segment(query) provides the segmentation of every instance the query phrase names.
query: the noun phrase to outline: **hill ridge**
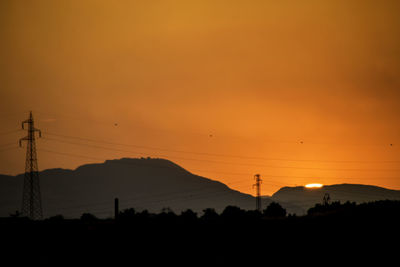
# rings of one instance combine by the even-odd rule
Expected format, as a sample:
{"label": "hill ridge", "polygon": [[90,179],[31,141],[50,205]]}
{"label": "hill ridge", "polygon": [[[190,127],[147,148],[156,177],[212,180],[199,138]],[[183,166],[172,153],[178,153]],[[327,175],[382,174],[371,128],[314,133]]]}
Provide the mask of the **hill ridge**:
{"label": "hill ridge", "polygon": [[[188,171],[170,160],[159,158],[123,158],[119,159],[106,160],[101,163],[90,163],[79,166],[73,170],[57,168],[44,170],[40,172],[43,208],[46,216],[52,216],[58,214],[75,217],[79,216],[84,212],[91,212],[98,216],[113,216],[113,201],[115,197],[119,197],[121,208],[147,209],[158,213],[163,208],[168,207],[178,213],[186,209],[190,209],[200,212],[206,208],[214,208],[220,212],[228,205],[235,205],[245,209],[253,209],[255,205],[254,197],[230,188],[224,183],[194,174]],[[6,216],[19,208],[22,191],[23,174],[13,176],[5,176],[0,182],[0,216]]]}
{"label": "hill ridge", "polygon": [[[51,216],[59,214],[72,217],[78,217],[84,212],[91,212],[98,216],[113,216],[113,207],[112,202],[116,196],[120,199],[121,209],[128,208],[158,212],[163,208],[168,207],[178,213],[189,208],[199,213],[206,208],[213,208],[221,212],[227,205],[232,205],[247,209],[255,209],[255,197],[231,188],[222,182],[194,174],[168,159],[158,158],[125,158],[106,160],[101,163],[94,163],[84,164],[72,170],[60,168],[46,169],[40,172],[40,177],[44,212],[45,216]],[[270,197],[262,196],[262,205],[263,209],[273,201],[278,202],[290,213],[300,215],[304,214],[317,203],[321,203],[324,194],[329,193],[332,201],[350,201],[359,203],[378,200],[393,199],[400,199],[400,191],[372,185],[343,183],[345,184],[326,185],[321,188],[309,189],[302,186],[291,187],[287,186],[281,188]],[[0,216],[7,216],[19,209],[22,195],[22,189],[23,173],[15,176],[7,175],[0,175]]]}

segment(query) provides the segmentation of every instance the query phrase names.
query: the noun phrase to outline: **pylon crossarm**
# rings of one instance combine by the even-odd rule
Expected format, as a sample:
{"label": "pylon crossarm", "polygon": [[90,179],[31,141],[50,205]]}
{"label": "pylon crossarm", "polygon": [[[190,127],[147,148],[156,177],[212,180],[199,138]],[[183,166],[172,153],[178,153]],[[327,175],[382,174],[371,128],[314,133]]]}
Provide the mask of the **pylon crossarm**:
{"label": "pylon crossarm", "polygon": [[29,138],[27,135],[26,137],[19,139],[19,146],[22,147],[22,141],[27,140],[29,140]]}
{"label": "pylon crossarm", "polygon": [[41,130],[40,130],[36,128],[34,128],[34,132],[35,131],[39,132],[39,136],[41,139],[42,135]]}
{"label": "pylon crossarm", "polygon": [[31,121],[32,120],[28,119],[22,122],[22,129],[24,129],[24,124],[26,123],[30,123]]}

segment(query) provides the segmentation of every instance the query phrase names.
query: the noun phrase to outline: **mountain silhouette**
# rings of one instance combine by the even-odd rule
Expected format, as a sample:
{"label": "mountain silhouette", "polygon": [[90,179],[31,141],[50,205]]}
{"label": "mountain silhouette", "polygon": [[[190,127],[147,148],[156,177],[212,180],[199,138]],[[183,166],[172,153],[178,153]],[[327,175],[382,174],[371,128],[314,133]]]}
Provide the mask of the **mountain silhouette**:
{"label": "mountain silhouette", "polygon": [[400,200],[400,190],[392,190],[376,186],[356,184],[338,184],[336,185],[330,185],[319,188],[306,188],[302,186],[292,187],[284,187],[282,188],[272,195],[272,199],[280,203],[287,209],[289,213],[292,212],[298,214],[298,215],[305,214],[309,208],[313,207],[316,203],[322,203],[325,194],[329,194],[330,201],[339,201],[343,203],[348,201],[352,202],[361,203],[371,202],[381,200]]}
{"label": "mountain silhouette", "polygon": [[[68,218],[78,218],[84,213],[91,213],[101,218],[113,217],[114,211],[114,198],[119,197],[120,210],[132,208],[138,211],[145,210],[158,213],[166,207],[177,213],[190,209],[198,213],[207,208],[212,208],[220,213],[228,205],[235,206],[248,210],[254,210],[256,204],[255,197],[232,189],[220,182],[193,174],[169,160],[156,158],[123,158],[99,163],[82,165],[74,170],[60,169],[50,169],[41,171],[39,175],[40,179],[43,211],[45,217],[55,216],[60,214]],[[317,203],[321,203],[325,194],[329,193],[331,201],[348,201],[360,203],[381,200],[400,200],[400,191],[373,186],[349,184],[340,184],[311,189],[303,187],[283,187],[270,197],[262,197],[262,209],[264,209],[273,201],[280,203],[291,214],[303,215]],[[0,175],[0,217],[8,216],[21,208],[23,180],[24,173],[16,176]]]}
{"label": "mountain silhouette", "polygon": [[[222,183],[195,175],[170,161],[164,159],[146,158],[134,159],[128,157],[116,160],[108,160],[103,163],[83,165],[74,170],[58,169],[48,169],[39,173],[42,197],[42,204],[45,217],[61,214],[67,217],[78,217],[87,211],[99,217],[113,217],[114,198],[119,197],[120,210],[132,207],[137,210],[147,209],[151,212],[159,212],[164,208],[168,208],[177,213],[190,208],[198,213],[207,208],[213,208],[220,213],[227,205],[232,205],[247,209],[255,209],[255,197],[231,189]],[[0,216],[6,216],[20,209],[22,194],[22,188],[23,174],[15,176],[0,175]],[[263,199],[263,207],[272,201],[268,199]]]}

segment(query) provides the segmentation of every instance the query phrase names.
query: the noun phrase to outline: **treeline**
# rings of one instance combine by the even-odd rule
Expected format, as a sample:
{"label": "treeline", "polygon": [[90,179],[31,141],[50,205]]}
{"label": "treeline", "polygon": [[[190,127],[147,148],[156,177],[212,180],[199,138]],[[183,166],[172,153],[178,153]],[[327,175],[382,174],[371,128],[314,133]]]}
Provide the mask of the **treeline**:
{"label": "treeline", "polygon": [[261,212],[256,210],[244,210],[235,206],[227,206],[220,215],[214,209],[210,208],[203,210],[202,214],[200,215],[189,209],[184,211],[179,214],[174,213],[173,211],[167,208],[162,210],[161,213],[153,214],[146,211],[137,212],[133,209],[127,209],[122,211],[118,216],[117,220],[123,222],[136,221],[138,222],[151,220],[156,221],[178,223],[192,223],[196,222],[215,223],[222,222],[245,221],[258,221],[262,219],[282,219],[286,217],[286,211],[280,204],[273,202],[266,209]]}
{"label": "treeline", "polygon": [[[164,208],[160,213],[151,213],[146,210],[138,211],[132,208],[126,209],[121,211],[116,218],[100,219],[90,213],[83,213],[79,220],[83,222],[93,222],[108,221],[131,222],[143,223],[150,222],[175,223],[192,223],[196,222],[213,223],[236,222],[258,222],[276,220],[280,221],[289,220],[308,220],[319,217],[332,219],[345,217],[355,219],[364,217],[379,219],[400,217],[400,201],[389,200],[379,201],[367,203],[357,204],[353,202],[336,202],[321,204],[317,204],[308,210],[307,214],[303,216],[297,216],[294,214],[287,214],[286,210],[278,203],[274,202],[270,203],[264,211],[250,210],[244,210],[235,206],[227,206],[220,214],[211,208],[205,209],[200,215],[190,209],[184,211],[179,214],[168,208]],[[57,215],[43,220],[49,222],[54,222],[67,220],[61,215]],[[29,219],[23,217],[18,213],[10,214],[10,219],[29,221]]]}
{"label": "treeline", "polygon": [[[132,208],[121,211],[118,216],[117,220],[123,222],[139,222],[154,221],[178,223],[179,222],[188,223],[199,222],[212,223],[235,222],[253,222],[277,220],[277,221],[292,220],[311,219],[320,217],[329,219],[346,217],[355,219],[367,217],[371,219],[375,218],[380,219],[400,217],[400,201],[386,200],[359,204],[353,202],[335,202],[323,204],[317,204],[308,210],[307,214],[303,216],[297,216],[294,214],[287,214],[287,212],[279,203],[273,202],[268,205],[263,211],[251,210],[245,210],[235,206],[227,206],[221,213],[217,213],[213,208],[204,209],[201,215],[189,209],[178,214],[168,208],[163,209],[160,213],[150,213],[146,210],[139,212]],[[79,218],[83,221],[93,221],[98,220],[94,215],[86,213]]]}
{"label": "treeline", "polygon": [[[100,219],[86,212],[78,219],[66,219],[59,215],[40,221],[31,221],[16,214],[11,217],[0,219],[0,235],[8,250],[3,253],[9,263],[31,263],[31,259],[37,257],[41,265],[58,266],[62,265],[71,266],[81,263],[85,266],[91,266],[107,264],[111,266],[128,265],[141,262],[171,264],[181,263],[191,265],[201,260],[204,265],[214,262],[235,264],[240,259],[246,262],[256,255],[263,255],[259,263],[265,262],[263,257],[270,259],[274,258],[280,260],[290,258],[298,260],[307,255],[325,255],[329,260],[333,257],[350,258],[355,256],[354,251],[362,251],[362,255],[378,255],[391,253],[400,238],[400,201],[379,201],[362,204],[333,202],[324,205],[318,204],[311,208],[305,216],[290,215],[277,203],[272,203],[261,212],[244,210],[234,206],[228,206],[220,214],[212,209],[206,209],[200,215],[189,209],[178,214],[167,208],[158,213],[129,209],[123,210],[118,214],[118,218]],[[31,257],[19,257],[30,253]]]}

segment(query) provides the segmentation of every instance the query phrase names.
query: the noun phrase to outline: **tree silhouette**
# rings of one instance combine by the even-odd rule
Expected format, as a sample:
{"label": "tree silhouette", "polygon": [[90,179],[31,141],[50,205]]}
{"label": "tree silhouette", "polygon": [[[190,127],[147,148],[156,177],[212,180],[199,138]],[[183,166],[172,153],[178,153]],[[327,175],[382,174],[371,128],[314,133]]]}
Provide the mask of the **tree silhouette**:
{"label": "tree silhouette", "polygon": [[203,214],[201,218],[203,221],[210,222],[214,222],[218,220],[219,216],[215,209],[211,208],[208,208],[203,210]]}
{"label": "tree silhouette", "polygon": [[135,218],[136,213],[135,209],[131,208],[127,209],[126,209],[119,213],[119,219],[122,220],[130,220]]}
{"label": "tree silhouette", "polygon": [[173,209],[167,208],[163,208],[161,212],[156,216],[159,222],[168,223],[172,223],[176,221],[177,217],[177,215],[171,210]]}
{"label": "tree silhouette", "polygon": [[283,208],[280,204],[276,202],[272,202],[263,212],[263,215],[267,217],[278,218],[287,216],[286,215],[286,209]]}
{"label": "tree silhouette", "polygon": [[336,201],[331,203],[317,204],[313,207],[308,210],[307,213],[310,217],[310,215],[316,216],[325,215],[333,215],[338,214],[342,215],[345,213],[352,213],[357,207],[356,203],[354,202],[350,202],[348,201],[343,204],[340,203],[340,201]]}
{"label": "tree silhouette", "polygon": [[236,221],[241,220],[245,218],[245,214],[246,212],[238,207],[234,206],[227,206],[222,213],[221,216],[224,220],[229,221]]}
{"label": "tree silhouette", "polygon": [[185,223],[192,223],[197,221],[198,217],[197,218],[197,213],[194,212],[190,209],[187,210],[182,212],[180,216],[180,219]]}

